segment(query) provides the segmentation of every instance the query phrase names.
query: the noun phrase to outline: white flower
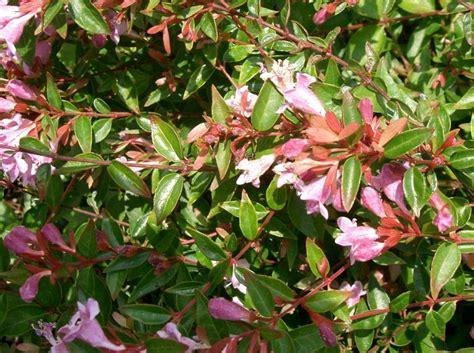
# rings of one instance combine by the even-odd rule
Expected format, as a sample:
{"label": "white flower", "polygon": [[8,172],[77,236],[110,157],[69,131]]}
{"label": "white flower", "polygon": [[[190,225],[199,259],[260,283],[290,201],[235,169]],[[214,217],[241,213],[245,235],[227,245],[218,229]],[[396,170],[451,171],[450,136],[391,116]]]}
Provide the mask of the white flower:
{"label": "white flower", "polygon": [[295,86],[293,78],[297,65],[290,63],[288,59],[284,60],[278,60],[272,64],[271,71],[268,71],[264,68],[262,68],[263,73],[259,76],[263,80],[270,79],[276,86],[280,91],[284,92],[291,89]]}
{"label": "white flower", "polygon": [[278,164],[273,168],[273,172],[278,175],[279,175],[277,182],[277,187],[279,188],[283,186],[283,185],[290,184],[290,185],[295,183],[299,180],[298,175],[294,172],[293,163],[290,162]]}
{"label": "white flower", "polygon": [[248,86],[244,86],[237,89],[234,95],[229,99],[225,102],[235,111],[241,114],[246,117],[250,117],[252,115],[253,109],[257,99],[257,95],[254,94],[248,91]]}
{"label": "white flower", "polygon": [[236,167],[236,169],[243,171],[237,180],[237,185],[242,185],[248,183],[253,183],[251,184],[258,188],[260,186],[260,182],[259,178],[269,169],[275,160],[275,156],[272,154],[268,154],[270,155],[265,155],[257,159],[253,160],[243,159]]}

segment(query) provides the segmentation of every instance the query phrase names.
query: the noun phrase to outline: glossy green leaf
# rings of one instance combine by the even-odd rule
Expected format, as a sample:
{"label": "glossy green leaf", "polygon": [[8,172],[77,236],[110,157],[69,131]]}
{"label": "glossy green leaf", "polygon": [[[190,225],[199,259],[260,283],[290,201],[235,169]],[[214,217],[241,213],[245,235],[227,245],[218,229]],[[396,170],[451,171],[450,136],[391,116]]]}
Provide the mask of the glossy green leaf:
{"label": "glossy green leaf", "polygon": [[156,305],[146,304],[130,304],[128,305],[123,305],[119,307],[119,311],[124,314],[139,322],[146,324],[153,325],[159,325],[164,323],[168,321],[171,317],[168,311]]}
{"label": "glossy green leaf", "polygon": [[91,117],[81,116],[76,119],[74,123],[74,132],[78,141],[79,145],[84,153],[91,152],[92,144],[92,132]]}
{"label": "glossy green leaf", "polygon": [[245,283],[247,287],[247,293],[251,300],[255,308],[262,316],[269,317],[273,316],[274,301],[272,295],[270,291],[257,277],[250,273],[246,273],[245,278]]}
{"label": "glossy green leaf", "polygon": [[[212,95],[212,104],[211,109],[212,119],[217,122],[220,123],[225,123],[226,118],[229,116],[230,109],[229,107],[215,86],[214,85],[211,87]],[[223,145],[222,142],[219,146]]]}
{"label": "glossy green leaf", "polygon": [[437,312],[433,310],[430,310],[427,314],[425,319],[426,325],[432,334],[433,334],[437,337],[444,339],[446,328],[446,322],[445,322],[443,317]]}
{"label": "glossy green leaf", "polygon": [[145,341],[145,345],[147,353],[183,353],[188,350],[188,346],[171,339],[157,338],[150,338]]}
{"label": "glossy green leaf", "polygon": [[266,200],[269,207],[274,210],[281,210],[285,207],[287,199],[287,188],[283,186],[284,187],[277,188],[277,181],[279,177],[275,176],[270,183],[266,191]]}
{"label": "glossy green leaf", "polygon": [[294,291],[289,288],[284,282],[276,278],[262,275],[254,275],[263,285],[269,289],[273,297],[277,297],[281,299],[289,301],[294,299],[295,295]]}
{"label": "glossy green leaf", "polygon": [[453,276],[461,262],[461,253],[456,243],[443,242],[438,248],[432,262],[430,274],[430,281],[431,295],[433,299],[437,299],[440,291]]}
{"label": "glossy green leaf", "polygon": [[38,140],[32,137],[24,137],[20,139],[20,143],[19,144],[22,151],[35,153],[41,155],[46,155],[50,154],[49,148],[41,142]]}
{"label": "glossy green leaf", "polygon": [[117,161],[113,161],[107,168],[108,173],[114,182],[120,187],[125,190],[140,196],[149,198],[151,197],[151,193],[146,183],[134,172],[128,167],[121,163]]}
{"label": "glossy green leaf", "polygon": [[109,27],[100,13],[92,4],[90,0],[70,0],[68,3],[68,7],[73,18],[76,23],[81,27],[91,33],[96,34],[109,34],[110,32]]}
{"label": "glossy green leaf", "polygon": [[226,259],[226,255],[224,251],[210,238],[206,235],[194,229],[189,228],[187,231],[193,238],[196,244],[199,249],[205,256],[211,260],[220,261]]}
{"label": "glossy green leaf", "polygon": [[82,153],[75,156],[79,161],[70,161],[66,162],[63,166],[59,168],[58,172],[61,174],[71,174],[79,172],[96,168],[100,166],[100,162],[103,162],[103,158],[99,155],[94,153]]}
{"label": "glossy green leaf", "polygon": [[474,167],[474,149],[465,149],[467,150],[462,150],[458,152],[456,152],[451,156],[449,160],[449,164],[454,168],[461,170],[472,168]]}
{"label": "glossy green leaf", "polygon": [[198,67],[191,75],[188,82],[183,96],[183,100],[186,100],[188,98],[203,86],[212,75],[215,71],[214,67],[209,65],[205,64]]}
{"label": "glossy green leaf", "polygon": [[155,191],[154,202],[154,210],[156,218],[156,222],[160,223],[168,216],[172,213],[178,202],[182,192],[184,181],[182,177],[178,174],[174,173],[171,173],[164,176],[159,182],[157,186]]}
{"label": "glossy green leaf", "polygon": [[252,113],[251,120],[253,126],[260,131],[266,131],[271,129],[278,120],[280,114],[277,112],[284,102],[284,98],[271,82],[266,80],[259,94]]}
{"label": "glossy green leaf", "polygon": [[435,10],[435,7],[434,0],[401,0],[398,4],[399,7],[405,11],[410,12],[408,13],[419,14],[429,12]]}
{"label": "glossy green leaf", "polygon": [[239,217],[239,225],[243,235],[249,240],[253,240],[256,238],[258,231],[258,226],[256,210],[244,189],[242,192],[242,198],[240,206]]}
{"label": "glossy green leaf", "polygon": [[217,26],[215,21],[211,13],[210,12],[206,12],[202,17],[200,23],[200,28],[203,33],[215,42],[217,41],[218,37]]}
{"label": "glossy green leaf", "polygon": [[347,291],[331,290],[321,291],[316,293],[312,296],[306,301],[305,306],[312,311],[317,313],[321,313],[330,311],[334,310],[347,299],[350,297],[351,293]]}
{"label": "glossy green leaf", "polygon": [[386,158],[393,159],[399,157],[415,149],[419,146],[425,142],[432,136],[433,130],[428,128],[418,128],[406,131],[405,131],[396,136],[387,143],[384,148],[384,154]]}
{"label": "glossy green leaf", "polygon": [[48,71],[46,74],[47,81],[46,90],[46,94],[48,101],[49,104],[55,108],[60,109],[61,109],[62,105],[62,102],[59,91],[57,87],[53,77],[52,76]]}
{"label": "glossy green leaf", "polygon": [[415,215],[419,218],[420,211],[424,205],[428,202],[430,195],[430,190],[427,185],[424,175],[421,173],[419,169],[415,167],[412,167],[406,171],[403,178],[403,188],[405,197],[408,203],[411,207]]}
{"label": "glossy green leaf", "polygon": [[113,119],[109,118],[104,118],[106,119],[101,119],[97,120],[93,123],[92,128],[94,136],[94,140],[97,144],[98,143],[106,139],[110,132],[111,131]]}
{"label": "glossy green leaf", "polygon": [[137,88],[137,84],[131,74],[121,74],[116,80],[115,85],[115,89],[117,94],[126,105],[129,109],[138,114],[140,112]]}
{"label": "glossy green leaf", "polygon": [[310,238],[306,238],[306,251],[307,261],[312,272],[317,278],[321,277],[325,278],[330,270],[330,266],[328,261],[322,249]]}
{"label": "glossy green leaf", "polygon": [[361,180],[362,174],[362,166],[356,155],[347,159],[343,165],[342,176],[341,190],[342,194],[342,198],[343,206],[348,213],[351,209],[357,196]]}
{"label": "glossy green leaf", "polygon": [[151,132],[153,144],[157,152],[168,160],[178,162],[183,158],[183,154],[182,150],[181,141],[178,135],[174,126],[167,122],[156,116],[152,115],[151,118]]}

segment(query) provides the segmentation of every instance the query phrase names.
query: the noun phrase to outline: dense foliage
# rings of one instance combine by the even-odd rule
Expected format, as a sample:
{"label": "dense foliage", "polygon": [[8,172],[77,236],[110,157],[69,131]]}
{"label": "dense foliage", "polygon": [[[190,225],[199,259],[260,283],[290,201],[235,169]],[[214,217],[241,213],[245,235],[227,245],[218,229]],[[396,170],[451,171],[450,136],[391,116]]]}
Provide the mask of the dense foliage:
{"label": "dense foliage", "polygon": [[183,0],[0,0],[1,79],[0,120],[1,203],[0,217],[0,352],[230,352],[405,351],[468,351],[474,337],[474,221],[470,212],[474,201],[474,58],[473,5],[467,0],[248,0],[193,1]]}

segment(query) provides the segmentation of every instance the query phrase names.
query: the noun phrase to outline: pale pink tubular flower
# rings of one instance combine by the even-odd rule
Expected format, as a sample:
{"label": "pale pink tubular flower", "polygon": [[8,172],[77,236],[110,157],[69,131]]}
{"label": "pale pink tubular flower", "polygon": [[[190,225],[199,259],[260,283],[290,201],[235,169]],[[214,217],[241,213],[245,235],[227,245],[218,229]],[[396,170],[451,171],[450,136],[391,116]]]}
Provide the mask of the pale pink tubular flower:
{"label": "pale pink tubular flower", "polygon": [[16,226],[6,235],[4,239],[4,243],[6,247],[17,255],[27,255],[36,257],[40,257],[44,255],[44,251],[32,250],[29,245],[37,245],[37,239],[35,234],[29,230],[22,226]]}
{"label": "pale pink tubular flower", "polygon": [[[3,20],[3,25],[0,25],[0,40],[5,41],[7,45],[9,50],[14,54],[16,53],[16,49],[14,45],[17,43],[21,36],[26,25],[34,16],[36,12],[27,13],[22,15],[17,6],[18,10],[10,12],[11,16],[8,21],[5,17]],[[0,6],[0,13],[2,11],[5,6]],[[10,8],[14,6],[8,6]]]}
{"label": "pale pink tubular flower", "polygon": [[209,314],[213,317],[220,320],[239,321],[250,321],[251,313],[246,309],[240,305],[234,302],[228,300],[224,298],[213,298],[209,300],[208,306]]}
{"label": "pale pink tubular flower", "polygon": [[317,80],[313,77],[303,73],[296,73],[296,84],[294,88],[284,91],[283,94],[287,103],[291,106],[302,112],[310,114],[315,114],[325,117],[326,112],[321,101],[314,93],[309,86]]}
{"label": "pale pink tubular flower", "polygon": [[277,186],[279,188],[287,184],[294,184],[298,182],[299,178],[297,174],[295,172],[293,167],[293,163],[289,162],[285,163],[282,163],[278,164],[272,169],[274,173],[278,175]]}
{"label": "pale pink tubular flower", "polygon": [[64,342],[57,338],[53,333],[53,329],[57,328],[55,323],[39,321],[38,323],[32,326],[34,331],[37,336],[44,337],[48,341],[51,346],[51,353],[69,353],[69,352]]}
{"label": "pale pink tubular flower", "polygon": [[37,96],[33,89],[32,89],[22,81],[15,79],[14,80],[10,80],[9,82],[6,86],[6,88],[12,96],[13,96],[27,100],[31,100],[32,101],[36,100]]}
{"label": "pale pink tubular flower", "polygon": [[436,216],[433,221],[433,224],[437,227],[439,231],[443,233],[454,225],[453,217],[449,208],[447,204],[440,197],[439,193],[435,192],[432,195],[429,201],[430,205],[435,208],[438,212]]}
{"label": "pale pink tubular flower", "polygon": [[349,285],[349,283],[345,282],[342,283],[339,289],[339,290],[343,291],[347,291],[351,292],[351,296],[347,299],[346,298],[346,303],[348,307],[351,307],[359,303],[360,299],[360,297],[366,294],[367,292],[363,290],[363,286],[361,282],[360,281],[356,281],[353,285]]}
{"label": "pale pink tubular flower", "polygon": [[258,96],[248,91],[248,86],[244,85],[246,86],[239,87],[231,98],[226,100],[227,105],[233,109],[236,112],[248,118],[251,116]]}
{"label": "pale pink tubular flower", "polygon": [[20,288],[19,291],[21,298],[26,302],[32,302],[35,298],[38,292],[39,282],[43,277],[51,275],[51,270],[46,270],[37,273],[29,277]]}
{"label": "pale pink tubular flower", "polygon": [[373,119],[373,106],[371,100],[367,98],[362,98],[364,99],[361,99],[358,105],[359,110],[363,119],[366,124],[371,124],[371,123]]}
{"label": "pale pink tubular flower", "polygon": [[294,184],[297,193],[301,200],[306,201],[306,210],[308,214],[319,213],[327,220],[329,215],[325,203],[327,202],[330,195],[330,190],[324,187],[325,186],[326,176],[324,176],[315,179],[308,184],[306,184],[301,181]]}
{"label": "pale pink tubular flower", "polygon": [[5,113],[10,112],[15,108],[16,104],[16,103],[10,100],[4,98],[0,98],[0,113]]}
{"label": "pale pink tubular flower", "polygon": [[236,169],[243,171],[236,182],[239,186],[247,183],[252,183],[252,185],[258,188],[260,185],[260,178],[271,166],[275,160],[275,156],[272,154],[268,154],[254,160],[242,159],[236,167]]}
{"label": "pale pink tubular flower", "polygon": [[380,255],[385,244],[376,241],[379,237],[375,229],[367,226],[357,226],[357,222],[355,219],[351,221],[348,217],[339,217],[337,221],[338,227],[342,230],[342,234],[337,237],[335,241],[337,245],[346,246],[350,246],[350,258],[352,265],[355,261],[366,262]]}
{"label": "pale pink tubular flower", "polygon": [[105,17],[106,17],[108,23],[111,31],[110,37],[113,42],[117,45],[118,45],[120,40],[120,36],[128,32],[128,24],[125,18],[124,19],[120,14],[113,12],[115,11],[110,11],[108,12],[107,12]]}
{"label": "pale pink tubular flower", "polygon": [[380,191],[383,191],[387,198],[392,201],[395,202],[402,211],[408,214],[409,212],[405,204],[404,198],[403,183],[403,177],[406,169],[403,165],[396,163],[390,163],[384,165],[379,175],[372,178],[372,183],[375,188]]}
{"label": "pale pink tubular flower", "polygon": [[112,343],[105,335],[99,323],[95,318],[100,312],[99,304],[94,298],[88,298],[86,305],[79,302],[77,304],[78,310],[72,317],[68,324],[62,327],[58,331],[58,335],[62,342],[69,343],[77,339],[81,340],[96,348],[102,348],[113,351],[121,351],[125,349],[125,346]]}
{"label": "pale pink tubular flower", "polygon": [[319,322],[318,325],[319,331],[321,338],[326,345],[332,347],[336,345],[337,343],[337,337],[334,332],[333,329],[328,323],[324,322]]}
{"label": "pale pink tubular flower", "polygon": [[67,245],[66,244],[62,238],[61,234],[57,227],[54,224],[48,223],[41,228],[41,232],[45,238],[48,242],[57,246],[61,249],[64,250],[71,252],[75,251]]}
{"label": "pale pink tubular flower", "polygon": [[157,333],[158,336],[165,339],[170,339],[182,344],[188,347],[184,353],[191,353],[196,350],[209,348],[209,346],[200,343],[190,338],[183,336],[178,329],[175,323],[170,322],[165,325],[163,329],[159,330]]}
{"label": "pale pink tubular flower", "polygon": [[376,215],[381,218],[386,217],[386,215],[381,197],[378,191],[371,187],[364,187],[361,192],[361,201],[362,205]]}

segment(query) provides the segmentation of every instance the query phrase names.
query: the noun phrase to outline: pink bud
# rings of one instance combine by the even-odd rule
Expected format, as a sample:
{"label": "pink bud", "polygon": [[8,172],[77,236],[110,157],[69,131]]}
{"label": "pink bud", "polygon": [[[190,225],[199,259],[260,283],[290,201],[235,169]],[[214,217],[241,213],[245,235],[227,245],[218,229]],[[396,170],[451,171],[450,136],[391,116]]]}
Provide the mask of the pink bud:
{"label": "pink bud", "polygon": [[365,187],[361,193],[361,201],[362,205],[376,215],[381,218],[386,217],[382,200],[380,194],[374,188],[370,187]]}
{"label": "pink bud", "polygon": [[359,103],[358,107],[363,119],[365,123],[369,124],[372,122],[373,116],[373,106],[371,100],[367,98],[363,98]]}
{"label": "pink bud", "polygon": [[63,248],[67,246],[62,238],[60,233],[58,229],[54,224],[48,223],[42,227],[41,232],[44,236],[46,240],[52,244],[59,246]]}
{"label": "pink bud", "polygon": [[101,48],[104,47],[107,41],[107,39],[106,35],[100,34],[94,34],[92,37],[92,42],[93,46],[97,48]]}
{"label": "pink bud", "polygon": [[6,87],[10,94],[16,97],[21,98],[27,100],[36,100],[37,96],[35,92],[27,85],[23,82],[19,80],[13,79],[15,80],[10,80]]}
{"label": "pink bud", "polygon": [[15,107],[16,103],[7,99],[3,98],[0,98],[0,113],[4,113],[12,111]]}
{"label": "pink bud", "polygon": [[40,280],[42,278],[51,274],[51,270],[47,270],[40,272],[30,276],[20,288],[19,292],[22,299],[26,302],[30,302],[34,300],[37,294]]}
{"label": "pink bud", "polygon": [[4,243],[7,248],[13,252],[18,255],[25,254],[35,256],[39,256],[43,255],[43,251],[36,251],[29,248],[28,244],[36,244],[37,242],[36,235],[29,230],[22,226],[17,226],[8,233],[4,239]]}
{"label": "pink bud", "polygon": [[332,347],[336,345],[337,343],[337,338],[332,328],[329,324],[325,322],[322,322],[318,324],[320,335],[324,343],[328,346]]}
{"label": "pink bud", "polygon": [[217,319],[223,320],[238,321],[242,320],[246,321],[250,321],[251,313],[246,309],[238,304],[223,298],[214,298],[209,300],[208,307],[209,312],[211,316]]}
{"label": "pink bud", "polygon": [[326,22],[330,15],[327,10],[328,9],[324,8],[317,12],[316,12],[314,16],[313,17],[313,22],[318,25],[322,24],[325,22]]}
{"label": "pink bud", "polygon": [[293,159],[295,158],[301,153],[309,146],[309,142],[308,141],[304,139],[294,138],[295,139],[291,139],[285,143],[281,146],[280,145],[279,153],[284,156],[288,158]]}
{"label": "pink bud", "polygon": [[48,40],[42,40],[44,41],[40,41],[36,44],[35,53],[35,57],[39,58],[39,62],[40,61],[42,65],[46,65],[48,62],[50,57],[52,45],[51,44]]}

